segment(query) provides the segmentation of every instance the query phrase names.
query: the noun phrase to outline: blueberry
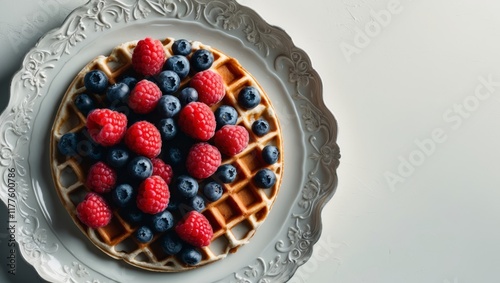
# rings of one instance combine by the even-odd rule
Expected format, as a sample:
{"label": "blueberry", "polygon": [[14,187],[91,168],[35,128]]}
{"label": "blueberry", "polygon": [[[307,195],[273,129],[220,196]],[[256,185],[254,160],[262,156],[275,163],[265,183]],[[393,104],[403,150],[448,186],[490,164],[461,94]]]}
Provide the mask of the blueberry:
{"label": "blueberry", "polygon": [[179,256],[182,262],[183,262],[188,265],[192,266],[196,265],[201,261],[202,257],[201,253],[196,249],[194,247],[188,246],[183,248],[180,252]]}
{"label": "blueberry", "polygon": [[215,115],[217,128],[220,128],[225,125],[235,125],[237,121],[238,115],[236,109],[230,106],[226,105],[222,105],[215,111]]}
{"label": "blueberry", "polygon": [[77,155],[78,137],[79,136],[75,133],[70,132],[65,134],[60,138],[60,139],[57,145],[58,149],[60,153],[66,156],[72,156]]}
{"label": "blueberry", "polygon": [[252,125],[252,131],[258,136],[262,136],[268,133],[270,129],[270,125],[269,124],[266,120],[261,118],[261,119],[256,120]]}
{"label": "blueberry", "polygon": [[151,241],[153,237],[153,233],[151,229],[149,227],[145,226],[142,226],[138,228],[135,233],[136,240],[142,243],[147,243]]}
{"label": "blueberry", "polygon": [[87,116],[88,113],[92,110],[96,108],[94,100],[88,95],[84,93],[78,95],[75,99],[74,103],[77,108],[83,115]]}
{"label": "blueberry", "polygon": [[122,82],[120,83],[114,84],[107,88],[106,95],[107,101],[111,104],[125,103],[130,93],[130,89],[128,85]]}
{"label": "blueberry", "polygon": [[176,55],[169,57],[166,61],[164,66],[164,70],[168,70],[173,71],[178,74],[178,75],[181,80],[183,79],[189,74],[190,70],[190,64],[188,60],[185,56],[181,55]]}
{"label": "blueberry", "polygon": [[117,186],[112,190],[111,195],[114,204],[115,204],[119,207],[125,207],[131,204],[134,200],[134,191],[132,187],[128,184],[121,184]]}
{"label": "blueberry", "polygon": [[268,164],[273,164],[277,162],[279,158],[280,154],[279,150],[276,146],[270,145],[268,145],[263,148],[262,155],[263,160]]}
{"label": "blueberry", "polygon": [[86,139],[84,139],[79,141],[77,145],[77,149],[78,153],[82,156],[87,157],[93,160],[100,160],[102,159],[104,155],[104,151],[103,147],[90,140]]}
{"label": "blueberry", "polygon": [[195,195],[195,196],[187,200],[187,202],[186,202],[189,207],[197,211],[197,212],[201,212],[204,208],[205,210],[205,202],[203,198],[198,195]]}
{"label": "blueberry", "polygon": [[184,39],[175,40],[172,46],[172,52],[176,55],[182,55],[186,56],[191,53],[191,46],[190,42]]}
{"label": "blueberry", "polygon": [[104,155],[104,149],[102,146],[92,142],[88,142],[88,147],[86,148],[87,150],[85,154],[86,154],[86,156],[95,161],[99,160],[103,160],[102,159]]}
{"label": "blueberry", "polygon": [[256,88],[251,86],[246,86],[248,87],[245,87],[239,92],[238,97],[238,104],[242,107],[246,109],[251,109],[257,106],[261,101],[261,97],[259,92]]}
{"label": "blueberry", "polygon": [[108,165],[112,166],[110,167],[120,168],[126,165],[129,159],[130,155],[128,151],[128,150],[123,147],[114,147],[109,150],[107,154],[106,160]]}
{"label": "blueberry", "polygon": [[184,155],[180,149],[176,147],[169,147],[166,152],[165,161],[169,164],[173,166],[180,165],[184,159]]}
{"label": "blueberry", "polygon": [[217,170],[214,175],[216,179],[223,183],[230,183],[234,181],[236,179],[237,175],[237,171],[235,167],[233,165],[229,164],[222,164]]}
{"label": "blueberry", "polygon": [[203,189],[203,194],[207,199],[208,200],[213,202],[218,200],[222,197],[223,191],[223,186],[216,182],[214,182],[213,181],[206,184]]}
{"label": "blueberry", "polygon": [[180,204],[180,200],[176,197],[172,195],[171,195],[168,203],[167,210],[174,212],[178,211]]}
{"label": "blueberry", "polygon": [[132,76],[126,76],[122,78],[120,82],[126,84],[129,88],[129,90],[132,90],[134,88],[138,81],[137,78],[136,78]]}
{"label": "blueberry", "polygon": [[190,198],[194,197],[197,193],[199,188],[197,181],[193,178],[189,176],[185,175],[180,175],[176,180],[175,186],[179,195],[185,198]]}
{"label": "blueberry", "polygon": [[183,89],[182,89],[180,93],[179,94],[179,99],[182,106],[184,106],[191,102],[199,101],[198,100],[198,93],[195,88],[187,87]]}
{"label": "blueberry", "polygon": [[99,70],[93,70],[89,72],[84,76],[84,83],[85,87],[89,92],[94,93],[101,94],[105,93],[106,90],[108,85],[108,79],[105,73]]}
{"label": "blueberry", "polygon": [[128,221],[132,224],[137,224],[143,221],[146,217],[145,213],[135,206],[131,206],[129,207],[124,208],[126,209],[121,210],[121,214],[124,219]]}
{"label": "blueberry", "polygon": [[160,133],[163,140],[170,140],[172,139],[176,136],[177,132],[177,126],[173,118],[165,118],[165,119],[161,119],[156,125]]}
{"label": "blueberry", "polygon": [[178,98],[172,95],[163,95],[158,102],[156,108],[160,116],[165,118],[169,118],[173,117],[179,113],[181,109],[181,104]]}
{"label": "blueberry", "polygon": [[178,236],[177,234],[173,233],[166,233],[160,240],[160,242],[162,249],[166,254],[173,255],[178,254],[181,250],[183,246],[182,241]]}
{"label": "blueberry", "polygon": [[167,94],[172,94],[178,90],[180,85],[180,78],[178,74],[173,71],[167,70],[158,74],[156,78],[157,84],[160,89],[164,95]]}
{"label": "blueberry", "polygon": [[143,180],[151,176],[153,167],[151,160],[149,158],[142,156],[138,156],[134,158],[127,164],[127,172],[133,179],[138,180]]}
{"label": "blueberry", "polygon": [[151,217],[151,226],[155,232],[164,232],[172,228],[174,224],[174,219],[171,213],[167,210],[164,211],[156,214]]}
{"label": "blueberry", "polygon": [[107,108],[114,111],[119,112],[126,115],[127,117],[127,123],[130,123],[131,119],[133,119],[132,115],[135,114],[126,101],[114,100],[116,101],[113,101],[107,105]]}
{"label": "blueberry", "polygon": [[194,71],[198,72],[209,69],[212,65],[214,61],[214,57],[211,51],[204,49],[200,49],[196,51],[195,51],[192,56],[190,60],[191,66]]}
{"label": "blueberry", "polygon": [[276,176],[275,174],[272,170],[265,168],[260,170],[259,170],[254,177],[254,181],[256,185],[260,188],[270,188],[274,185],[276,181]]}

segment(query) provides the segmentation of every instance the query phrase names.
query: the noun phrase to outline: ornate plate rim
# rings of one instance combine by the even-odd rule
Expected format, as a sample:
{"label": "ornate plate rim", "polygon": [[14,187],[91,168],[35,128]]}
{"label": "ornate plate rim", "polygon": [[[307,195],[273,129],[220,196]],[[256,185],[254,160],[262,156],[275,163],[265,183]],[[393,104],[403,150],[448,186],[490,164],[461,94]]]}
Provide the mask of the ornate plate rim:
{"label": "ornate plate rim", "polygon": [[[78,282],[83,279],[87,282],[100,282],[103,278],[77,261],[61,266],[45,266],[44,262],[53,260],[52,250],[57,250],[57,243],[50,243],[45,229],[40,227],[39,219],[30,214],[38,204],[33,198],[33,187],[23,176],[30,176],[28,160],[21,152],[30,143],[31,125],[37,113],[35,106],[52,65],[47,63],[57,61],[69,54],[72,47],[86,39],[85,28],[93,23],[96,32],[112,28],[111,21],[136,21],[147,17],[158,16],[182,20],[187,18],[213,27],[226,33],[237,34],[244,39],[244,44],[266,59],[274,62],[274,70],[287,80],[285,86],[301,113],[300,121],[307,136],[307,145],[310,163],[307,176],[301,190],[301,197],[293,206],[290,216],[295,225],[288,227],[287,240],[279,240],[273,245],[277,253],[273,258],[259,257],[251,264],[225,278],[223,282],[283,282],[289,280],[299,266],[303,264],[311,257],[313,245],[318,241],[322,230],[321,211],[334,194],[338,183],[336,171],[339,164],[340,155],[337,143],[337,124],[333,115],[324,104],[321,77],[312,67],[310,59],[304,51],[295,46],[292,40],[285,31],[264,21],[256,12],[232,0],[91,0],[72,12],[60,27],[49,32],[40,39],[34,48],[26,54],[22,67],[12,79],[10,102],[0,117],[0,143],[2,147],[0,154],[2,184],[8,189],[0,191],[0,197],[8,207],[10,216],[10,205],[14,204],[18,229],[16,238],[23,256],[44,279],[51,281]],[[13,95],[20,86],[27,91],[25,96]],[[11,194],[9,188],[14,183],[17,189]],[[51,52],[43,51],[49,45]]]}

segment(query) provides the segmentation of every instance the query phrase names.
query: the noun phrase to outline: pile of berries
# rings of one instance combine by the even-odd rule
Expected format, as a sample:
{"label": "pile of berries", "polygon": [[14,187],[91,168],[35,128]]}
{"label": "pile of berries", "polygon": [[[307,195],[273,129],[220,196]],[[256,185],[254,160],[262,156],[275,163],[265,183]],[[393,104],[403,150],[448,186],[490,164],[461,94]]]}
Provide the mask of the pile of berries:
{"label": "pile of berries", "polygon": [[[93,229],[109,225],[114,209],[130,223],[136,226],[135,239],[141,243],[147,243],[158,237],[165,254],[176,255],[186,264],[195,265],[201,261],[202,256],[198,249],[209,245],[213,235],[212,227],[202,212],[207,202],[217,201],[224,193],[224,183],[232,183],[237,178],[237,170],[232,164],[222,164],[224,156],[235,156],[247,147],[249,140],[249,131],[237,123],[238,113],[234,107],[220,104],[214,112],[211,107],[221,102],[225,95],[225,86],[221,76],[210,69],[214,59],[213,54],[205,49],[192,50],[190,42],[182,39],[175,41],[172,47],[173,56],[167,58],[162,43],[158,40],[147,38],[138,42],[132,57],[132,70],[112,86],[103,71],[93,70],[84,75],[84,84],[88,93],[79,94],[73,102],[86,118],[86,128],[80,132],[64,134],[58,144],[60,153],[67,156],[84,156],[89,162],[86,185],[90,191],[85,198],[77,207],[77,215],[82,222]],[[238,103],[243,109],[255,108],[260,102],[260,95],[257,89],[250,86],[239,92]],[[277,181],[273,171],[263,169],[256,174],[254,181],[259,188],[270,188]],[[277,162],[279,155],[278,148],[270,145],[263,149],[262,160],[270,164]],[[259,137],[269,131],[269,123],[263,119],[255,122],[251,130]],[[181,89],[180,82],[190,75],[190,81]],[[102,95],[101,103],[95,100],[92,95]]]}

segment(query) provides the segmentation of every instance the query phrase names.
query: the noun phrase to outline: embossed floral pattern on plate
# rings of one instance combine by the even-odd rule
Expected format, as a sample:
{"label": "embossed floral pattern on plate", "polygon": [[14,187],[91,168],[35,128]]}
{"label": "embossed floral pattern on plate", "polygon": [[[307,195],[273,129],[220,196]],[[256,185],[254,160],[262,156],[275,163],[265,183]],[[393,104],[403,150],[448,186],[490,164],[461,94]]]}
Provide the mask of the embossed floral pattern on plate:
{"label": "embossed floral pattern on plate", "polygon": [[[16,170],[16,192],[15,196],[17,229],[16,239],[24,257],[46,280],[58,282],[106,282],[115,281],[107,274],[99,273],[74,257],[54,234],[40,204],[31,177],[34,169],[28,163],[28,147],[37,140],[32,136],[34,120],[39,113],[47,85],[53,80],[58,67],[72,55],[72,51],[88,41],[92,35],[107,32],[121,26],[132,25],[150,20],[171,20],[193,22],[240,38],[244,45],[255,52],[272,67],[272,71],[279,77],[293,102],[298,121],[301,125],[307,158],[304,162],[305,174],[304,182],[299,185],[300,197],[292,205],[288,223],[276,242],[261,256],[249,260],[248,266],[230,272],[221,282],[283,282],[288,280],[299,266],[308,260],[321,232],[321,207],[333,196],[337,183],[336,170],[339,164],[340,154],[336,139],[337,131],[335,119],[323,103],[321,79],[312,67],[308,56],[300,49],[295,47],[284,31],[265,22],[253,11],[240,5],[236,1],[180,0],[91,0],[85,5],[77,9],[68,17],[60,28],[50,32],[41,39],[37,46],[26,55],[21,69],[13,79],[9,106],[1,116],[0,155],[2,182],[7,187],[9,168]],[[1,190],[0,196],[6,204],[9,198],[6,191]]]}

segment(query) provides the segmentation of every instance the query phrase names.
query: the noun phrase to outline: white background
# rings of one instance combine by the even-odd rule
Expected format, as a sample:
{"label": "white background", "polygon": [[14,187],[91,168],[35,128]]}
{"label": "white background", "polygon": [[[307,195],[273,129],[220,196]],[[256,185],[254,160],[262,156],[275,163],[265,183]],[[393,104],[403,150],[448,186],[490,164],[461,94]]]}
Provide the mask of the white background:
{"label": "white background", "polygon": [[[288,0],[241,0],[240,3],[251,7],[268,22],[286,30],[296,44],[307,52],[323,80],[325,102],[338,120],[341,164],[338,170],[339,184],[335,195],[323,210],[323,233],[310,261],[300,268],[290,282],[420,282],[441,283],[500,282],[500,209],[498,205],[500,198],[500,59],[500,2],[493,0],[336,0],[310,1]],[[52,0],[0,0],[0,102],[3,110],[7,100],[10,78],[21,65],[23,56],[45,32],[58,26],[70,10],[86,1]],[[18,262],[18,276],[7,275],[4,264],[0,265],[0,281],[5,282],[40,282],[32,268]],[[0,254],[6,254],[6,211],[3,205],[0,214]]]}

